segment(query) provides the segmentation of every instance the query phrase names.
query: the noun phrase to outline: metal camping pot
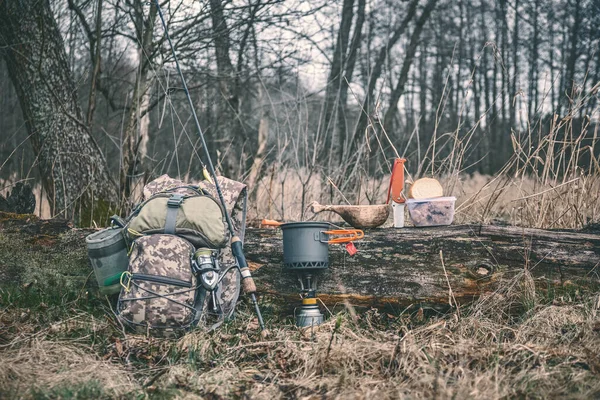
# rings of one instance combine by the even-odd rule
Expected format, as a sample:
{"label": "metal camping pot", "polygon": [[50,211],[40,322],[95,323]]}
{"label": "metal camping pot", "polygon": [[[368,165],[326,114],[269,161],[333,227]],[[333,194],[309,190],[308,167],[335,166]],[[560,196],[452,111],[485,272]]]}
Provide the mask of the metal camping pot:
{"label": "metal camping pot", "polygon": [[328,245],[335,243],[348,243],[364,237],[363,231],[355,229],[345,229],[331,230],[331,224],[324,222],[296,222],[282,224],[276,221],[268,220],[263,220],[261,225],[281,227],[283,234],[283,264],[284,270],[295,274],[300,283],[303,296],[302,305],[295,314],[297,326],[304,327],[318,325],[324,321],[324,316],[318,308],[316,294],[316,277],[320,271],[327,269],[329,265],[329,258]]}
{"label": "metal camping pot", "polygon": [[292,269],[323,269],[327,268],[329,264],[327,236],[323,232],[327,231],[330,226],[328,223],[316,222],[294,222],[282,224],[281,227],[283,234],[283,249],[284,267]]}
{"label": "metal camping pot", "polygon": [[[284,267],[289,269],[316,270],[326,269],[329,265],[328,250],[328,244],[339,243],[347,243],[364,237],[364,233],[360,230],[353,229],[335,230],[331,230],[331,224],[324,222],[294,222],[280,225],[283,232],[283,249]],[[346,236],[332,238],[334,235],[344,235]]]}

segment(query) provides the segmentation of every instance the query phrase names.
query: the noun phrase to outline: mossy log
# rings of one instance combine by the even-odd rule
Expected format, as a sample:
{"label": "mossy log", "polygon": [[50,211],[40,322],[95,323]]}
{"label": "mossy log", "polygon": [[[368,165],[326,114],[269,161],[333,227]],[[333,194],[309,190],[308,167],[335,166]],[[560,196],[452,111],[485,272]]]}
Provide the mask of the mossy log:
{"label": "mossy log", "polygon": [[[529,229],[511,226],[462,225],[430,228],[376,229],[365,231],[365,238],[355,243],[359,253],[350,257],[343,245],[329,245],[330,268],[322,273],[319,280],[319,296],[325,303],[333,304],[349,300],[352,304],[369,306],[396,305],[404,307],[413,304],[448,304],[450,287],[455,300],[460,303],[469,302],[483,293],[491,292],[502,282],[508,280],[527,268],[540,287],[594,286],[600,282],[600,231],[570,231]],[[291,274],[282,274],[281,230],[250,230],[245,248],[247,259],[254,270],[253,274],[263,292],[279,295],[286,295],[300,287]]]}
{"label": "mossy log", "polygon": [[[600,262],[600,236],[597,231],[569,231],[526,229],[517,227],[464,225],[430,228],[376,229],[365,231],[365,239],[355,242],[359,252],[350,258],[343,245],[330,245],[330,267],[319,276],[319,296],[327,305],[348,301],[354,305],[375,306],[390,305],[403,307],[412,304],[445,305],[449,300],[449,286],[457,302],[468,302],[481,294],[494,290],[500,282],[506,281],[525,269],[529,270],[537,282],[545,286],[595,285],[599,282]],[[40,220],[33,216],[0,213],[0,284],[5,285],[27,285],[34,284],[42,290],[80,288],[94,283],[86,253],[85,236],[94,231],[90,229],[73,229],[71,224],[64,220]],[[269,295],[274,299],[298,299],[299,286],[294,276],[283,271],[282,234],[279,229],[248,229],[246,235],[245,252],[260,293]]]}

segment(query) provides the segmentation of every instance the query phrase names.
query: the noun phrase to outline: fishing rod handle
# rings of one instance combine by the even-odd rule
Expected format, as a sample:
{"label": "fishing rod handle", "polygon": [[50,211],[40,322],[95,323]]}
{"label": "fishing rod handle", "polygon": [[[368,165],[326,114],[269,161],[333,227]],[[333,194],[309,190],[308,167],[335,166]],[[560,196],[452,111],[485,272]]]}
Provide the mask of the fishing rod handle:
{"label": "fishing rod handle", "polygon": [[257,292],[256,286],[251,275],[251,272],[248,266],[247,262],[243,253],[243,249],[241,239],[235,235],[232,239],[231,244],[232,252],[237,261],[239,266],[242,279],[242,286],[245,294],[252,294]]}
{"label": "fishing rod handle", "polygon": [[252,277],[251,276],[249,268],[245,268],[240,270],[242,277],[242,286],[245,294],[254,294],[258,291]]}

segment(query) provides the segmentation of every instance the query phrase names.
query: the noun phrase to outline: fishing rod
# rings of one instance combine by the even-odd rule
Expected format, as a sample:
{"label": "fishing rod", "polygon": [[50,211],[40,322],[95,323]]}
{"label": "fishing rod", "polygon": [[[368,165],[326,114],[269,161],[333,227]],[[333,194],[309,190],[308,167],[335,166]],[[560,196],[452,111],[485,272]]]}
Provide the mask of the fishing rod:
{"label": "fishing rod", "polygon": [[192,114],[207,162],[207,165],[221,203],[225,212],[226,221],[232,238],[231,243],[232,254],[235,258],[242,280],[242,286],[245,293],[250,295],[256,312],[261,331],[265,331],[264,323],[256,296],[256,287],[254,282],[243,251],[243,244],[240,238],[236,234],[229,214],[226,205],[208,149],[205,140],[193,103],[172,42],[168,32],[167,26],[158,0],[154,0],[165,34],[175,61],[176,67],[182,83]]}

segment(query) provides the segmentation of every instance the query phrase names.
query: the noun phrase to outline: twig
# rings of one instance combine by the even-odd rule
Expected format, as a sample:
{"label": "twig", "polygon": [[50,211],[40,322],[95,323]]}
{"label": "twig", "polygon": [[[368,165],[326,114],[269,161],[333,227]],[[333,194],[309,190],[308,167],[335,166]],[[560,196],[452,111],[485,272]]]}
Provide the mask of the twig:
{"label": "twig", "polygon": [[347,205],[352,205],[347,199],[341,191],[336,185],[333,181],[329,176],[326,176],[329,183],[337,190],[344,200],[345,201],[349,204]]}
{"label": "twig", "polygon": [[338,316],[333,330],[330,339],[326,353],[326,357],[324,358],[328,359],[329,357],[330,352],[332,348],[333,342],[335,338],[335,335],[338,333],[341,326],[341,320],[339,316]]}
{"label": "twig", "polygon": [[307,342],[301,341],[296,341],[285,339],[281,339],[283,340],[274,340],[258,342],[251,343],[240,345],[233,347],[229,347],[227,350],[229,353],[235,350],[238,350],[253,347],[261,347],[273,344],[282,343],[287,343],[304,344]]}
{"label": "twig", "polygon": [[545,193],[555,190],[562,186],[572,183],[579,180],[581,178],[579,177],[578,177],[571,180],[550,188],[538,193],[532,194],[527,196],[512,200],[512,202],[527,199],[538,196]]}
{"label": "twig", "polygon": [[444,251],[440,250],[440,257],[442,266],[444,273],[448,286],[448,290],[449,302],[450,306],[455,306],[457,311],[458,316],[460,319],[460,313],[458,305],[454,296],[453,291],[450,284],[447,272],[445,268],[445,266],[443,258],[443,252]]}
{"label": "twig", "polygon": [[142,386],[144,388],[146,388],[150,386],[160,377],[169,371],[170,369],[169,367],[165,367],[156,374],[153,376],[146,379]]}

